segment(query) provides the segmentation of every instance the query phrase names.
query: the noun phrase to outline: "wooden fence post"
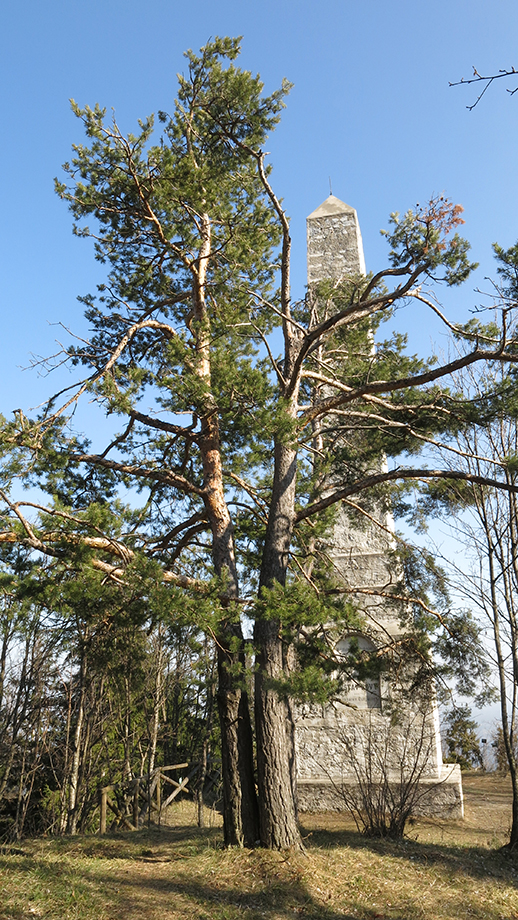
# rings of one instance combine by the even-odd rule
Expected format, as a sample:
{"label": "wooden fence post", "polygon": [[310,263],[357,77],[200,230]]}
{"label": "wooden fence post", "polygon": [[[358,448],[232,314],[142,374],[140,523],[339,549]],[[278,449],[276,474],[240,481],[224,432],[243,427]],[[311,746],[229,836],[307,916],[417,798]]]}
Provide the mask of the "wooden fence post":
{"label": "wooden fence post", "polygon": [[161,774],[159,771],[157,780],[156,791],[156,807],[158,814],[159,822],[161,817],[161,783],[162,779]]}
{"label": "wooden fence post", "polygon": [[[200,767],[196,765],[189,773],[178,781],[174,780],[167,774],[171,771],[182,770],[189,767],[189,763],[182,763],[158,768],[153,771],[152,778],[143,776],[135,777],[131,785],[123,787],[124,799],[126,803],[132,790],[132,824],[125,813],[127,809],[125,804],[121,813],[118,806],[109,798],[111,792],[120,791],[121,787],[112,785],[103,787],[98,791],[100,815],[99,834],[104,835],[107,831],[107,812],[109,808],[115,816],[118,826],[123,825],[129,830],[136,830],[144,824],[146,813],[148,818],[148,825],[151,825],[152,811],[156,809],[160,825],[162,810],[168,807],[181,792],[188,791],[188,783]],[[162,781],[174,787],[173,792],[163,798],[162,793]],[[142,794],[147,803],[139,810],[139,799]]]}
{"label": "wooden fence post", "polygon": [[100,799],[100,834],[102,835],[106,834],[107,814],[107,790],[104,788],[102,788],[99,793]]}

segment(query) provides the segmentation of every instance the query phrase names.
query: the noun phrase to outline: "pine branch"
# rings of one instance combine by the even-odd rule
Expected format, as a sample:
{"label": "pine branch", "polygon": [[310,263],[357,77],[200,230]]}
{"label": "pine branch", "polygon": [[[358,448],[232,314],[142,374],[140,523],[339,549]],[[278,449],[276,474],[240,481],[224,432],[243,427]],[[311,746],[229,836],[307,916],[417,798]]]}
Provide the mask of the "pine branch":
{"label": "pine branch", "polygon": [[368,476],[344,488],[335,491],[318,500],[307,505],[297,513],[296,518],[297,523],[318,513],[353,495],[359,494],[374,487],[399,480],[414,480],[418,481],[441,480],[461,481],[518,494],[518,484],[509,483],[483,476],[461,471],[420,469],[399,469],[382,472]]}

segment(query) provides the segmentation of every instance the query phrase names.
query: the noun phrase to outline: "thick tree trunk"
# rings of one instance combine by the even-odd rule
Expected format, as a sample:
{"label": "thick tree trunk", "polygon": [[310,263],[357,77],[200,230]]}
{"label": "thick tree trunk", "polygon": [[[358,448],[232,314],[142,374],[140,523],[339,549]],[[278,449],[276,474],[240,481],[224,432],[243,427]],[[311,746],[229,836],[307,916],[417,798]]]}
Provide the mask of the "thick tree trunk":
{"label": "thick tree trunk", "polygon": [[[253,743],[248,698],[244,685],[244,642],[240,620],[235,618],[235,611],[230,611],[227,619],[224,613],[216,637],[218,652],[218,710],[221,728],[224,836],[226,845],[254,847],[259,837],[258,812],[253,763]],[[205,506],[212,530],[214,567],[217,574],[224,581],[228,607],[239,595],[238,577],[234,546],[233,527],[224,494],[217,422],[215,416],[209,416],[201,422],[204,436],[200,444],[204,467]]]}
{"label": "thick tree trunk", "polygon": [[[221,730],[224,833],[225,845],[230,846],[255,846],[259,836],[258,813],[254,776],[252,731],[247,693],[244,686],[244,642],[240,620],[233,620],[234,612],[227,619],[223,616],[216,638],[217,646],[218,687],[217,698]],[[229,599],[238,597],[237,573],[234,552],[232,527],[226,504],[220,494],[212,495],[210,514],[213,533],[213,557],[217,574],[226,580]]]}
{"label": "thick tree trunk", "polygon": [[[288,701],[280,698],[274,687],[274,682],[282,677],[286,671],[280,620],[257,618],[254,633],[257,652],[257,663],[255,699],[260,828],[261,845],[272,849],[303,848],[297,824],[292,712]],[[294,517],[297,452],[286,445],[278,444],[275,449],[275,468],[273,494],[263,556],[260,583],[261,588],[271,588],[276,582],[285,585]]]}
{"label": "thick tree trunk", "polygon": [[271,679],[279,678],[283,675],[281,643],[279,637],[279,621],[269,621],[258,621],[256,632],[256,641],[261,647],[256,683],[256,700],[257,763],[259,796],[260,838],[262,846],[272,849],[302,848],[301,840],[297,824],[296,791],[294,787],[294,774],[293,727],[291,710],[287,701],[281,699],[269,683]]}

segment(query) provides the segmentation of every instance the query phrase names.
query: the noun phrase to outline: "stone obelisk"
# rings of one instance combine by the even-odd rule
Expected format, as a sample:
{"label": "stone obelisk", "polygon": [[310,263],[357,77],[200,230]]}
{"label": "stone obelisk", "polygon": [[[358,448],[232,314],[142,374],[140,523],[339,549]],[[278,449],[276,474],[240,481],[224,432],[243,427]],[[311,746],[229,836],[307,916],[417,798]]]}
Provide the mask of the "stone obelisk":
{"label": "stone obelisk", "polygon": [[[363,682],[353,680],[343,696],[324,707],[307,706],[299,709],[296,726],[298,789],[300,811],[336,810],[345,807],[338,791],[348,784],[352,787],[358,782],[358,771],[375,744],[385,745],[390,736],[391,749],[386,757],[385,769],[396,785],[401,782],[401,763],[419,749],[427,755],[419,776],[422,790],[418,809],[421,813],[463,815],[460,767],[442,764],[438,714],[433,691],[423,705],[404,697],[387,677]],[[336,580],[340,581],[363,614],[363,630],[337,638],[337,650],[346,653],[352,638],[361,649],[374,650],[404,634],[400,607],[389,599],[403,576],[398,562],[392,515],[385,508],[371,509],[362,521],[355,520],[344,508],[339,508],[327,542],[326,553],[333,567]],[[356,211],[331,194],[307,219],[307,240],[308,284],[310,295],[320,281],[338,282],[365,273],[362,238]],[[380,456],[377,469],[387,468],[385,458]],[[394,730],[394,708],[397,704],[397,726]]]}
{"label": "stone obelisk", "polygon": [[[335,522],[326,547],[327,553],[340,579],[346,583],[353,595],[355,586],[359,591],[386,593],[394,590],[401,575],[400,567],[394,564],[395,543],[393,535],[394,525],[391,512],[379,507],[370,510],[371,514],[355,522],[345,508],[337,508]],[[307,247],[308,285],[310,296],[320,281],[341,282],[352,276],[366,275],[362,238],[356,211],[331,194],[307,219]],[[366,614],[371,607],[373,621],[369,627],[392,638],[400,629],[398,610],[386,604],[381,607],[374,593],[354,596]],[[376,473],[386,469],[386,459],[381,455],[373,467],[365,470],[365,474]]]}
{"label": "stone obelisk", "polygon": [[320,281],[328,280],[339,281],[351,275],[365,274],[365,264],[362,239],[356,211],[331,194],[307,219],[307,270],[309,287]]}

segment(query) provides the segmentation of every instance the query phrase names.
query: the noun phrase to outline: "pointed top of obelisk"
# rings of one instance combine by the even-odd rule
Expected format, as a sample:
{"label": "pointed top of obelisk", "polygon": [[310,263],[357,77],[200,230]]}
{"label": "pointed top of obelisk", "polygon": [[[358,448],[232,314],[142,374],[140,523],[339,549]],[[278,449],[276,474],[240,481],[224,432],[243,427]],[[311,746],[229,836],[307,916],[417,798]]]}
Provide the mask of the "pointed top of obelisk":
{"label": "pointed top of obelisk", "polygon": [[307,219],[307,237],[308,285],[324,280],[341,280],[352,275],[365,274],[365,265],[362,240],[356,210],[331,194]]}
{"label": "pointed top of obelisk", "polygon": [[354,213],[354,209],[332,194],[330,194],[326,200],[308,216],[308,220],[321,218],[346,213]]}

